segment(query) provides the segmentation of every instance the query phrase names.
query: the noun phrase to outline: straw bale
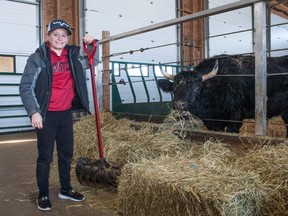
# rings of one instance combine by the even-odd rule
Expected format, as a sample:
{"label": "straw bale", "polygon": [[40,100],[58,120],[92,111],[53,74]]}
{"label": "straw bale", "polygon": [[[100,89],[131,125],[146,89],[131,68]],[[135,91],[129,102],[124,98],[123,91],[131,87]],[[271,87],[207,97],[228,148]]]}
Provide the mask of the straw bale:
{"label": "straw bale", "polygon": [[260,215],[265,204],[264,194],[258,176],[250,172],[245,172],[233,168],[231,164],[235,159],[235,155],[227,149],[223,154],[217,155],[223,151],[223,146],[216,144],[212,147],[211,142],[202,146],[194,145],[191,150],[191,154],[179,155],[175,157],[167,156],[163,155],[152,160],[148,160],[143,158],[136,163],[130,163],[126,164],[120,177],[118,189],[118,204],[119,212],[126,216],[133,215],[147,215],[160,216],[169,215],[194,216],[235,215],[239,216],[244,215]]}
{"label": "straw bale", "polygon": [[[267,125],[267,136],[274,137],[281,137],[285,138],[286,136],[286,128],[285,123],[281,117],[282,116],[276,116],[269,119],[268,118]],[[254,135],[255,133],[255,119],[245,119],[244,118],[243,123],[240,129],[240,134],[245,135]]]}
{"label": "straw bale", "polygon": [[257,146],[245,155],[241,157],[237,156],[227,148],[219,141],[213,141],[209,140],[202,145],[192,145],[190,151],[183,155],[171,156],[163,155],[152,160],[142,159],[135,163],[129,163],[125,166],[119,181],[118,191],[118,205],[119,211],[125,215],[182,215],[223,215],[227,216],[256,215],[288,215],[288,159],[287,142],[276,146]]}
{"label": "straw bale", "polygon": [[218,140],[214,140],[210,139],[211,140],[207,140],[204,144],[197,147],[198,148],[197,150],[194,146],[192,151],[197,152],[199,160],[202,164],[206,164],[207,167],[208,165],[212,168],[225,167],[230,164],[234,163],[237,158],[237,155],[229,149],[227,145],[222,143]]}
{"label": "straw bale", "polygon": [[266,208],[269,213],[268,215],[288,215],[288,143],[284,143],[274,146],[272,145],[258,146],[248,152],[245,156],[238,159],[236,165],[241,169],[245,171],[252,171],[257,174],[260,178],[263,184],[267,190],[267,203]]}

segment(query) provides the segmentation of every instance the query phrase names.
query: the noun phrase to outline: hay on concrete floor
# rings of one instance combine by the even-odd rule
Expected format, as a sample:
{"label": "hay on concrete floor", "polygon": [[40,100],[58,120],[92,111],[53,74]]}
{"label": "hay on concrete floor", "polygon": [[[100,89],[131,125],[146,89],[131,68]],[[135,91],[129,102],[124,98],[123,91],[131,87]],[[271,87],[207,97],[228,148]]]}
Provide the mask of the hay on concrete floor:
{"label": "hay on concrete floor", "polygon": [[191,155],[187,152],[184,156],[178,155],[174,157],[163,155],[153,160],[142,159],[135,163],[130,163],[126,165],[121,176],[118,190],[119,196],[118,204],[120,212],[124,215],[152,215],[156,216],[173,215],[190,216],[225,215],[229,216],[254,215],[261,215],[265,205],[265,196],[258,176],[251,172],[234,169],[232,165],[235,160],[235,154],[226,149],[218,143],[210,143],[205,143],[202,147],[195,145],[191,150]]}

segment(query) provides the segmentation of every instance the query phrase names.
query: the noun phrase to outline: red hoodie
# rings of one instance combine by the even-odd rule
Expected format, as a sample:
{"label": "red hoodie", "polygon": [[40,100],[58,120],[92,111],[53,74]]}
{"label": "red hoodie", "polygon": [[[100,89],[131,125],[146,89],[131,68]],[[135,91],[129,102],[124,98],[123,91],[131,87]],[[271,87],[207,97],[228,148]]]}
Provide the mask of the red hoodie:
{"label": "red hoodie", "polygon": [[64,48],[60,56],[57,56],[56,52],[50,49],[50,55],[51,59],[53,76],[52,79],[53,79],[52,84],[52,92],[48,109],[50,111],[63,111],[68,109],[71,108],[73,99],[75,94],[74,91],[74,84],[72,75],[70,70],[70,66],[67,57],[67,50],[65,49]]}

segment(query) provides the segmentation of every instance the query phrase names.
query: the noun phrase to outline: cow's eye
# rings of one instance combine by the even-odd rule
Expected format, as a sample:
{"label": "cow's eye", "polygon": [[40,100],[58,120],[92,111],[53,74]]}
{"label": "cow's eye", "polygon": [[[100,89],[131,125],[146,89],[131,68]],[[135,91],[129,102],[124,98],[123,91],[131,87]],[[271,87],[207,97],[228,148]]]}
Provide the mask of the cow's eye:
{"label": "cow's eye", "polygon": [[187,85],[191,86],[192,84],[193,86],[194,81],[192,80],[188,80],[187,83]]}

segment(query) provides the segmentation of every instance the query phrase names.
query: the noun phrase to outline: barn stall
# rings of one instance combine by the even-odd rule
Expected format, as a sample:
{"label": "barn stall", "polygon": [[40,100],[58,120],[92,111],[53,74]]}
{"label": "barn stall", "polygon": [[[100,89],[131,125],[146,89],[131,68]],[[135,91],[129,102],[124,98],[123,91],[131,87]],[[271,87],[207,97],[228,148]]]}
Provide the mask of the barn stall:
{"label": "barn stall", "polygon": [[[265,111],[266,113],[266,104],[262,101],[266,101],[265,95],[266,77],[267,70],[264,52],[268,47],[267,56],[278,56],[285,55],[285,49],[282,48],[285,43],[280,46],[275,39],[275,35],[282,35],[281,31],[275,29],[285,25],[284,19],[274,20],[269,19],[269,22],[273,22],[268,33],[267,40],[274,42],[261,44],[261,40],[255,40],[261,37],[266,38],[266,36],[258,26],[265,26],[266,24],[266,16],[259,16],[258,19],[252,20],[252,15],[257,13],[261,8],[251,11],[251,7],[243,8],[244,3],[237,2],[225,7],[221,4],[215,11],[215,5],[211,4],[212,9],[199,14],[191,14],[175,20],[165,21],[161,23],[120,34],[110,37],[112,41],[147,32],[157,29],[173,25],[178,22],[183,23],[198,21],[205,17],[209,17],[209,32],[210,36],[194,39],[198,41],[201,39],[204,47],[204,42],[209,44],[210,50],[205,53],[206,57],[210,57],[221,54],[240,55],[255,55],[255,68],[256,72],[255,79],[256,99],[256,129],[255,133],[258,135],[265,135],[267,125]],[[146,64],[134,62],[110,61],[112,57],[118,58],[119,53],[109,53],[110,47],[106,42],[109,40],[104,38],[99,42],[103,43],[103,75],[102,79],[103,91],[103,109],[107,111],[112,106],[111,111],[130,116],[134,114],[134,118],[144,118],[148,119],[155,118],[167,115],[172,108],[171,100],[173,100],[173,95],[166,94],[160,91],[156,88],[158,79],[162,77],[158,64]],[[239,31],[227,30],[231,24],[227,25],[224,17],[235,14],[225,11],[239,8],[243,4],[241,9],[236,10],[241,16],[236,18],[246,20],[239,24],[237,24],[241,30]],[[172,74],[176,74],[183,69],[188,70],[195,66],[194,60],[189,62],[181,61],[181,67],[169,64],[165,65],[165,70]],[[220,28],[213,25],[216,21],[214,19],[219,22],[223,22],[223,30],[215,30]],[[237,48],[232,50],[227,42],[231,41]],[[122,52],[123,56],[130,54],[138,50],[130,50],[126,53]],[[197,47],[191,47],[192,52],[198,52]],[[106,72],[111,70],[112,75],[108,77]],[[255,29],[255,35],[253,35],[253,26],[257,26]],[[165,63],[161,54],[160,62]],[[226,121],[223,119],[214,119],[217,121]],[[243,22],[248,24],[245,27]],[[247,4],[252,4],[249,0]],[[199,56],[197,62],[201,60]],[[182,45],[181,41],[178,45]],[[260,55],[262,59],[258,59]],[[111,97],[111,105],[109,99]],[[235,17],[235,21],[238,21]]]}
{"label": "barn stall", "polygon": [[[104,122],[102,126],[104,135],[105,153],[109,162],[123,164],[117,195],[118,199],[117,203],[120,214],[127,215],[211,215],[263,215],[267,214],[274,215],[286,214],[287,210],[287,156],[286,139],[278,139],[284,132],[277,131],[275,139],[269,137],[255,136],[255,120],[247,120],[249,126],[244,127],[242,135],[215,132],[206,130],[201,126],[200,120],[178,121],[167,120],[168,130],[163,128],[166,124],[140,124],[123,119],[113,119],[118,115],[125,115],[133,118],[140,117],[148,120],[158,116],[163,120],[171,110],[171,101],[174,95],[165,95],[156,89],[154,96],[150,95],[155,86],[155,79],[162,77],[158,63],[144,63],[116,61],[110,63],[111,53],[107,53],[107,44],[105,40],[109,40],[109,35],[106,31],[103,35],[102,45],[103,49],[103,72],[112,70],[111,81],[103,80],[104,99],[103,103],[104,109],[110,110],[110,102],[106,100],[110,95],[104,89],[110,86],[113,88],[111,95],[114,102],[118,100],[118,104],[112,102],[114,117],[104,115],[100,117]],[[87,157],[97,159],[98,154],[94,138],[95,130],[93,121],[82,117],[80,121],[75,123],[75,160],[79,157]],[[191,38],[182,41],[180,45],[186,50],[183,59],[168,60],[162,57],[161,61],[168,72],[175,74],[184,68],[188,70],[194,65],[193,60],[205,56],[198,55],[191,60],[189,55],[193,56],[193,52],[187,50],[201,46]],[[237,3],[230,5],[222,5],[214,10],[208,10],[201,14],[185,10],[181,11],[183,15],[191,14],[180,25],[190,25],[188,20],[197,21],[198,17],[207,16],[212,12],[220,13],[233,8],[242,7],[246,3]],[[269,5],[282,14],[282,9],[285,5],[275,1],[269,1]],[[272,29],[281,26],[285,26],[285,22],[277,22],[270,25]],[[130,94],[123,98],[123,88],[130,86]],[[280,48],[274,50],[268,49],[271,53],[285,53],[285,49]],[[132,56],[137,53],[137,49],[130,49],[125,53]],[[153,47],[139,48],[139,53],[144,53]],[[212,40],[217,38],[217,34],[210,38],[210,50],[213,45]],[[222,32],[218,32],[219,37],[228,38]],[[218,52],[209,52],[206,57],[210,57]],[[175,63],[181,60],[181,65],[170,64],[169,61]],[[226,190],[219,190],[214,183]],[[133,76],[129,72],[135,73],[142,76]],[[93,206],[96,202],[92,200],[89,204]],[[257,1],[243,1],[249,4]],[[161,112],[154,114],[158,107]],[[161,51],[157,56],[164,56]],[[136,85],[141,82],[142,88]],[[280,119],[280,126],[283,127],[283,123]],[[210,24],[210,32],[214,26]],[[161,101],[158,105],[153,101]],[[255,144],[259,144],[258,148],[254,148]],[[202,181],[206,183],[206,187],[202,185]],[[222,45],[227,43],[224,38]],[[165,22],[159,25],[171,24]],[[149,70],[149,76],[144,72]],[[88,134],[78,134],[84,131]],[[227,181],[227,187],[222,183]],[[84,187],[83,191],[90,190]],[[156,106],[151,109],[151,104]],[[191,126],[191,121],[196,127]],[[272,127],[279,125],[274,123]],[[240,44],[237,48],[242,48]],[[123,72],[126,76],[122,77]],[[215,22],[220,20],[211,20]]]}
{"label": "barn stall", "polygon": [[[101,116],[106,155],[108,161],[122,166],[122,172],[118,182],[117,203],[119,213],[123,215],[283,215],[287,214],[287,154],[286,129],[281,118],[277,117],[266,122],[265,110],[266,106],[263,102],[266,82],[266,46],[266,32],[261,28],[249,29],[256,34],[252,41],[255,45],[253,53],[246,52],[245,55],[255,55],[256,75],[256,105],[256,120],[245,120],[239,134],[220,133],[204,130],[200,120],[179,121],[179,116],[172,119],[176,122],[165,119],[163,124],[152,124],[153,114],[149,113],[149,105],[153,106],[150,95],[150,89],[146,83],[157,80],[156,70],[160,70],[158,64],[153,64],[113,62],[111,69],[108,61],[114,54],[110,54],[108,42],[135,35],[176,24],[248,6],[254,5],[253,12],[255,19],[250,26],[266,26],[266,18],[262,18],[266,10],[265,2],[241,1],[201,12],[188,15],[183,19],[172,20],[110,37],[109,32],[105,32],[101,41],[103,47],[103,93],[104,97],[103,106],[106,111],[110,111],[110,104],[105,101],[111,94],[105,91],[105,86],[112,85],[112,100],[116,98],[117,105],[112,104],[114,114],[112,118],[104,112]],[[76,143],[75,158],[86,157],[93,159],[97,159],[96,135],[91,136],[95,130],[92,117],[85,117],[75,124]],[[118,118],[122,115],[139,120],[137,117],[149,119],[149,123],[139,123],[126,119]],[[130,97],[123,97],[120,93],[122,86],[131,88]],[[184,68],[164,64],[166,68],[175,74]],[[146,100],[142,101],[143,97],[139,97],[137,82],[142,85],[142,94]],[[139,78],[129,75],[129,69],[139,74]],[[111,71],[112,75],[108,78],[104,75],[105,71]],[[152,73],[151,77],[147,75],[146,70]],[[273,50],[268,52],[279,52],[283,50]],[[133,102],[125,103],[128,98]],[[136,51],[129,50],[129,54]]]}

